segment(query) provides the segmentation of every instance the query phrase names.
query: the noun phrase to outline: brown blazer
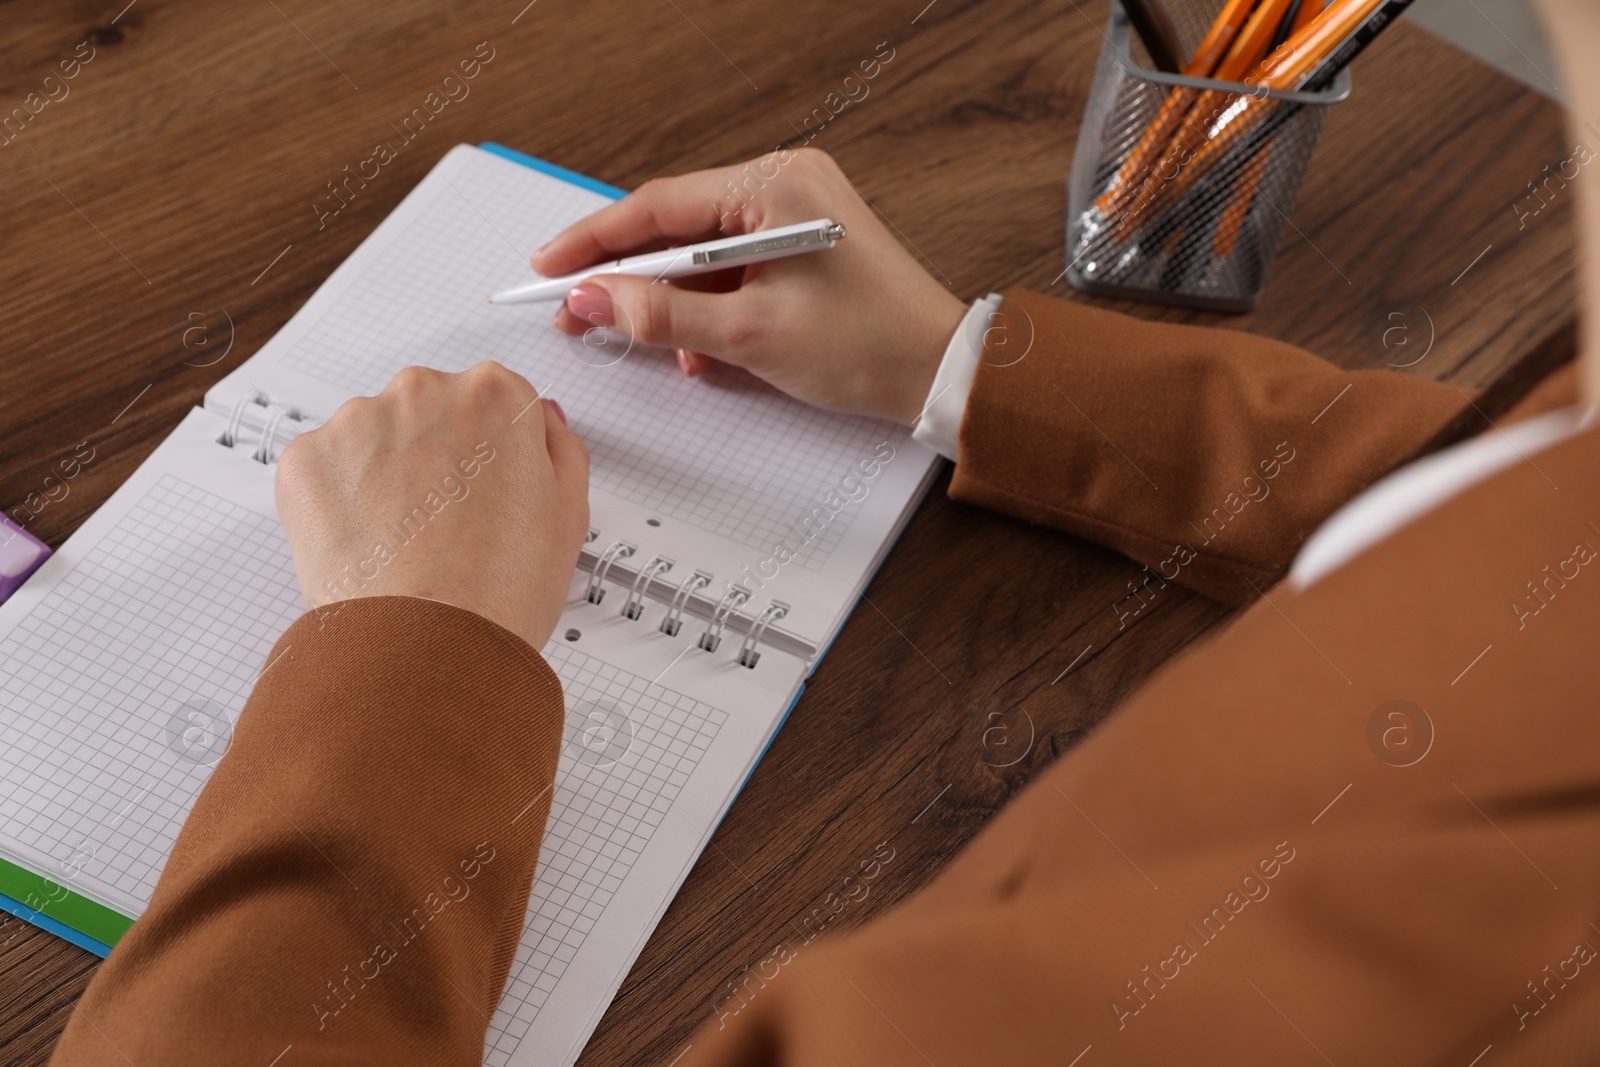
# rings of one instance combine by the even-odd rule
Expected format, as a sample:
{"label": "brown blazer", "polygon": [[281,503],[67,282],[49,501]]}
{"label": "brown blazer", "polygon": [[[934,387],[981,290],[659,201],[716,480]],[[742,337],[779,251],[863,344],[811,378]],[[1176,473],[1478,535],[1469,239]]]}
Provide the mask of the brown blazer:
{"label": "brown blazer", "polygon": [[[1590,430],[1472,487],[1302,593],[1272,589],[1222,634],[1176,659],[1090,738],[1038,778],[927,889],[859,932],[809,945],[735,1015],[707,1024],[680,1065],[1257,1063],[1451,1065],[1525,1063],[1595,1063],[1600,1046],[1600,723],[1595,646],[1600,616],[1600,434]],[[428,601],[382,597],[303,617],[284,636],[242,716],[234,743],[197,803],[147,911],[96,976],[61,1040],[54,1063],[268,1063],[290,1045],[293,1063],[477,1064],[526,905],[562,724],[559,685],[536,651],[474,614]],[[1303,539],[1340,504],[1428,442],[1465,403],[1456,389],[1395,372],[1345,372],[1285,345],[1238,333],[1156,325],[1016,291],[1002,311],[1032,320],[1034,347],[1020,363],[981,365],[964,420],[953,496],[1098,539],[1172,580],[1236,601],[1270,587]],[[1385,746],[1386,705],[1399,699],[1426,710],[1434,740],[1419,761]]]}

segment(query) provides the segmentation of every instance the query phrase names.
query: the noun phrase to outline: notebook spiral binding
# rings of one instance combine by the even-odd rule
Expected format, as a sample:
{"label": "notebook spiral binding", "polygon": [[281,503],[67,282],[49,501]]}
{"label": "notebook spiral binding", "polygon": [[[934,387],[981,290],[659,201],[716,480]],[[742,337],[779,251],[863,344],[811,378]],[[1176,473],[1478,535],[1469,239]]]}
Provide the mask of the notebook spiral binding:
{"label": "notebook spiral binding", "polygon": [[683,582],[675,592],[667,614],[660,623],[659,631],[670,636],[676,636],[681,628],[683,611],[689,597],[697,591],[710,585],[714,577],[707,572],[696,570]]}
{"label": "notebook spiral binding", "polygon": [[276,460],[281,451],[276,445],[276,437],[284,421],[299,423],[304,417],[298,408],[281,406],[272,401],[267,394],[259,390],[240,397],[233,406],[226,429],[218,439],[218,443],[231,449],[237,445],[243,425],[244,412],[252,405],[258,405],[269,409],[260,439],[251,455],[252,459],[267,466]]}
{"label": "notebook spiral binding", "polygon": [[720,597],[710,591],[715,575],[698,568],[679,581],[671,573],[676,561],[655,553],[636,566],[626,561],[640,557],[638,546],[620,538],[599,549],[600,531],[590,529],[579,565],[589,571],[584,600],[597,606],[604,600],[607,582],[628,590],[620,615],[635,622],[644,617],[647,597],[667,605],[657,629],[670,637],[680,633],[686,613],[706,620],[706,626],[695,645],[705,652],[717,652],[726,631],[742,637],[736,661],[741,666],[754,670],[761,656],[758,646],[763,643],[807,659],[818,651],[803,640],[772,626],[790,611],[789,603],[774,599],[752,614],[749,610],[753,595],[748,587],[730,580]]}

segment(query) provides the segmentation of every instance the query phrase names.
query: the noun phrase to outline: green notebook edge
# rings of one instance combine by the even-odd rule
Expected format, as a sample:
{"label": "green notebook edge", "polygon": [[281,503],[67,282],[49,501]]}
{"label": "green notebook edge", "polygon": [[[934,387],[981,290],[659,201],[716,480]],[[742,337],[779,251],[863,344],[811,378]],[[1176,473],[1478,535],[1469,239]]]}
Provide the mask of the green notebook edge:
{"label": "green notebook edge", "polygon": [[[0,857],[0,895],[10,900],[0,900],[0,908],[103,957],[108,953],[133,924],[134,919],[80,895],[60,884],[8,861]],[[69,936],[65,931],[70,931],[81,936]]]}

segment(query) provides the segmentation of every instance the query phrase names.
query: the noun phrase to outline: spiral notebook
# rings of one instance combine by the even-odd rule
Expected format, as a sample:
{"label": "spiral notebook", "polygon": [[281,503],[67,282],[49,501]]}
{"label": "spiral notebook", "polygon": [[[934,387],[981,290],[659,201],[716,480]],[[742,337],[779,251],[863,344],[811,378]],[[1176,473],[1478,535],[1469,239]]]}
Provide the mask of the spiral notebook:
{"label": "spiral notebook", "polygon": [[484,1050],[487,1065],[574,1062],[630,966],[937,470],[938,459],[896,426],[811,410],[733,369],[686,380],[670,357],[607,334],[569,340],[550,329],[548,306],[488,306],[484,295],[527,279],[530,250],[621,192],[498,146],[453,148],[273,339],[217,384],[135,473],[0,610],[0,906],[104,955],[145,907],[181,825],[217,758],[275,640],[304,608],[272,499],[274,462],[283,445],[353,396],[374,394],[409,363],[453,371],[496,358],[560,401],[592,452],[591,529],[562,619],[545,654],[563,682],[568,723],[548,826],[520,946]]}

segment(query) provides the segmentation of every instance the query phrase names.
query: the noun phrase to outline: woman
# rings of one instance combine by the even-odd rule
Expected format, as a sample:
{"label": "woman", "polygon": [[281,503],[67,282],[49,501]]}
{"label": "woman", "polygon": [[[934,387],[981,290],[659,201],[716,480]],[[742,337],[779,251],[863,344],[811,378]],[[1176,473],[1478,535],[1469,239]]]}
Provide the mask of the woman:
{"label": "woman", "polygon": [[[1600,945],[1600,731],[1592,644],[1600,628],[1600,436],[1574,406],[1419,462],[1361,492],[1424,445],[1460,406],[1456,391],[1400,375],[1346,373],[1293,348],[1246,335],[1151,325],[1018,291],[966,311],[888,235],[825,156],[771,157],[754,189],[739,168],[655,182],[565,232],[533,258],[552,275],[646,246],[826,215],[847,223],[852,237],[834,252],[764,264],[730,292],[691,291],[611,275],[575,289],[556,321],[567,332],[602,323],[678,349],[685,374],[724,359],[813,404],[896,419],[957,461],[952,495],[1097,539],[1148,565],[1151,576],[1238,601],[1266,594],[1225,633],[1170,665],[1092,737],[1048,770],[922,893],[856,933],[811,947],[739,1015],[709,1023],[679,1064],[1169,1063],[1196,1050],[1213,1063],[1589,1063],[1600,1053],[1600,978],[1586,975]],[[478,484],[480,510],[399,558],[355,599],[315,609],[287,631],[180,838],[150,906],[90,986],[57,1050],[55,1063],[475,1063],[516,944],[538,849],[562,723],[560,686],[537,652],[554,628],[586,524],[586,455],[558,408],[513,374],[488,364],[458,376],[408,370],[378,398],[354,401],[282,457],[278,501],[309,600],[353,539],[426,489],[435,470],[472,451],[478,424],[527,413]],[[1579,0],[1546,0],[1579,115],[1600,112],[1600,12]],[[1396,759],[1387,732],[1420,705],[1438,729],[1432,751]],[[1584,173],[1585,304],[1599,311],[1594,175]],[[371,948],[420,904],[432,921],[402,957]],[[1600,397],[1600,359],[1591,348],[1581,362],[1586,401]],[[416,788],[424,780],[459,783],[448,797]]]}

